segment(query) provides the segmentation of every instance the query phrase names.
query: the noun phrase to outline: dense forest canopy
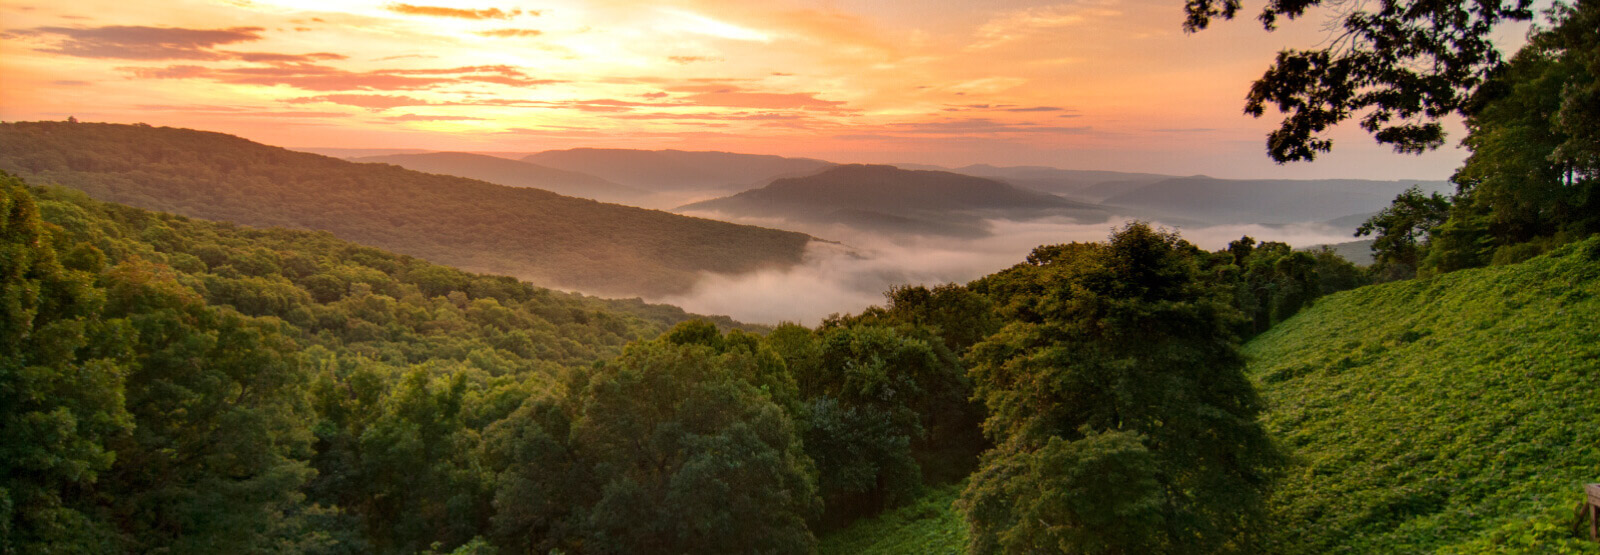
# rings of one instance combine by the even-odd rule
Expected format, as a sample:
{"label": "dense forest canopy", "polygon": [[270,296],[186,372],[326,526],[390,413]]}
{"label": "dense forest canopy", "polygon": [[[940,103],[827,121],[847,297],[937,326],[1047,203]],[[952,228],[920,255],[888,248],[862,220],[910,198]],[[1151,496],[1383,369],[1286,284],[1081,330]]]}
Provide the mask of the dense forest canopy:
{"label": "dense forest canopy", "polygon": [[[902,287],[889,291],[885,306],[827,320],[815,329],[786,323],[767,332],[634,301],[607,301],[540,289],[511,278],[472,274],[338,240],[326,232],[252,229],[99,202],[71,189],[32,187],[5,177],[5,247],[6,357],[0,376],[5,402],[7,531],[9,550],[412,552],[424,549],[593,552],[809,551],[816,534],[912,501],[927,487],[967,477],[993,442],[1013,443],[994,423],[1001,383],[969,372],[1037,313],[1014,290],[1051,253],[1115,251],[1093,243],[1042,247],[1028,263],[970,286]],[[1268,245],[1207,254],[1139,224],[1113,238],[1158,237],[1188,283],[1151,302],[1198,302],[1214,311],[1211,340],[1223,357],[1197,365],[1227,373],[1238,336],[1255,331],[1238,310],[1270,310],[1269,323],[1321,293],[1318,273],[1347,267]],[[1257,297],[1236,295],[1256,281],[1301,292],[1257,307]],[[1132,279],[1149,268],[1111,264],[1103,279]],[[1239,517],[1212,526],[1226,534],[1243,533]],[[1043,428],[1038,439],[1078,432]]]}
{"label": "dense forest canopy", "polygon": [[802,234],[721,222],[561,196],[537,189],[507,187],[461,178],[421,173],[387,165],[361,164],[266,146],[228,135],[150,126],[56,122],[0,123],[0,168],[41,183],[54,183],[82,190],[97,199],[234,223],[329,231],[341,238],[471,270],[512,275],[548,286],[621,296],[656,296],[687,292],[704,272],[736,274],[767,268],[785,268],[798,262],[810,238]]}

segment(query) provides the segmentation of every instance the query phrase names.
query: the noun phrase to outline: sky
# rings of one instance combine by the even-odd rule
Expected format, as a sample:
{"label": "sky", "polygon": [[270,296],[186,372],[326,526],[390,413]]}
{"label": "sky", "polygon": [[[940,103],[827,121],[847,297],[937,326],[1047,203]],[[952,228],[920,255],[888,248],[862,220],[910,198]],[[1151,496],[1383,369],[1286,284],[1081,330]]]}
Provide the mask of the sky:
{"label": "sky", "polygon": [[691,0],[666,2],[539,0],[368,2],[341,0],[0,0],[0,119],[134,122],[226,132],[277,146],[524,152],[579,147],[712,150],[814,157],[839,162],[1026,165],[1250,178],[1443,179],[1463,160],[1460,122],[1452,122],[1452,145],[1422,156],[1393,154],[1350,124],[1333,131],[1334,152],[1311,164],[1276,165],[1264,153],[1264,136],[1278,120],[1243,115],[1243,95],[1279,49],[1315,47],[1325,39],[1328,14],[1316,12],[1268,34],[1251,17],[1260,5],[1247,3],[1242,18],[1193,35],[1181,31],[1182,3],[1176,0],[810,1]]}

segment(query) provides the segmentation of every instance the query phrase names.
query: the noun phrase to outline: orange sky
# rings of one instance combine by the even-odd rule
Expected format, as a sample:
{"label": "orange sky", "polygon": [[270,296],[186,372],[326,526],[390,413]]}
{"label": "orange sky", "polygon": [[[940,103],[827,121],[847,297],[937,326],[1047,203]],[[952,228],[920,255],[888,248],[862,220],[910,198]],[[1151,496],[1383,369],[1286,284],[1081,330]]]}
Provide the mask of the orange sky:
{"label": "orange sky", "polygon": [[1243,93],[1281,47],[1314,47],[1322,38],[1322,15],[1269,34],[1248,18],[1193,35],[1182,34],[1180,0],[1087,0],[1070,2],[841,0],[833,2],[702,0],[676,2],[588,1],[363,2],[340,0],[77,0],[5,0],[0,2],[0,118],[138,122],[222,131],[274,145],[496,151],[527,151],[584,146],[721,150],[819,157],[842,162],[995,163],[1243,177],[1445,178],[1464,155],[1452,147],[1422,157],[1394,155],[1349,125],[1335,133],[1335,153],[1313,164],[1274,166],[1262,152],[1263,135],[1277,121],[1241,115]]}

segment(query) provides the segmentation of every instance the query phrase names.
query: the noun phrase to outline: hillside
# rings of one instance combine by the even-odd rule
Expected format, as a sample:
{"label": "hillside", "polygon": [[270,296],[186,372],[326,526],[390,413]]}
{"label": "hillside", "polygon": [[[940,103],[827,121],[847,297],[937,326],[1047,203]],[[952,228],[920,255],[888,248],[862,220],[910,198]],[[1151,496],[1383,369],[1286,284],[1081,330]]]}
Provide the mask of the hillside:
{"label": "hillside", "polygon": [[392,164],[416,171],[469,178],[507,186],[541,189],[572,197],[585,198],[609,202],[624,202],[642,195],[643,191],[617,184],[595,176],[547,167],[531,163],[485,155],[459,152],[434,152],[430,153],[404,154],[350,158],[354,162]]}
{"label": "hillside", "polygon": [[986,233],[982,225],[985,218],[1023,219],[1057,216],[1083,221],[1104,221],[1109,215],[1097,207],[979,177],[939,171],[908,170],[884,165],[841,165],[810,176],[779,179],[762,188],[679,207],[679,211],[716,213],[748,218],[781,218],[792,221],[826,224],[840,224],[878,232],[962,236],[980,236]]}
{"label": "hillside", "polygon": [[1250,342],[1245,351],[1254,360],[1251,371],[1270,407],[1265,422],[1296,461],[1280,484],[1272,508],[1277,525],[1273,543],[1281,552],[1482,552],[1497,548],[1551,552],[1555,545],[1534,546],[1567,533],[1582,483],[1600,480],[1600,318],[1600,237],[1521,264],[1455,272],[1431,279],[1390,283],[1331,295]]}
{"label": "hillside", "polygon": [[190,216],[250,225],[326,230],[338,237],[474,271],[511,275],[543,285],[617,296],[652,296],[686,292],[704,271],[733,274],[796,264],[810,238],[803,234],[726,223],[563,196],[543,190],[507,187],[463,178],[422,173],[393,166],[362,164],[277,148],[218,133],[140,125],[36,122],[0,125],[0,168],[38,183],[55,183],[84,191],[94,198]]}
{"label": "hillside", "polygon": [[619,184],[651,192],[676,191],[736,191],[761,186],[776,178],[811,174],[835,164],[821,160],[762,155],[701,151],[577,148],[575,149],[545,151],[525,156],[524,161],[549,167],[598,176]]}
{"label": "hillside", "polygon": [[[1330,295],[1246,344],[1251,375],[1268,407],[1263,420],[1292,461],[1270,502],[1268,553],[1487,552],[1598,553],[1600,545],[1575,539],[1572,528],[1582,485],[1600,480],[1600,318],[1600,238],[1593,238],[1521,264],[1455,272],[1434,278],[1376,285]],[[966,524],[950,504],[956,493],[936,490],[906,508],[822,537],[822,553],[960,553]]]}
{"label": "hillside", "polygon": [[1122,191],[1129,190],[1175,177],[1170,175],[1090,170],[1072,170],[1041,166],[995,166],[984,164],[975,164],[951,170],[958,173],[1001,180],[1021,187],[1058,194],[1087,202],[1099,202]]}
{"label": "hillside", "polygon": [[1418,185],[1426,191],[1447,191],[1448,183],[1441,181],[1299,180],[1236,180],[1194,176],[1163,180],[1123,190],[1100,200],[1107,206],[1122,208],[1144,217],[1178,216],[1216,224],[1320,222],[1360,213],[1370,213],[1387,206],[1400,193],[1412,185]]}

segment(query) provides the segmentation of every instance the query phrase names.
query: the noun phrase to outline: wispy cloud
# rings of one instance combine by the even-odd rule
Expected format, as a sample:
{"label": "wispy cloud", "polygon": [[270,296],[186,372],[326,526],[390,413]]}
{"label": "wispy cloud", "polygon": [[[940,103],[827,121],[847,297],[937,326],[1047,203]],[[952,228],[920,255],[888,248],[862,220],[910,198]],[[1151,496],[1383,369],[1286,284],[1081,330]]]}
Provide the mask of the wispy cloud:
{"label": "wispy cloud", "polygon": [[542,35],[542,31],[533,29],[523,29],[508,28],[504,29],[497,29],[473,32],[475,34],[486,37],[505,38],[523,38],[536,37]]}
{"label": "wispy cloud", "polygon": [[9,36],[33,38],[45,42],[35,51],[85,58],[137,60],[220,60],[234,58],[239,54],[215,50],[216,46],[262,40],[262,27],[237,27],[221,29],[195,29],[168,27],[128,26],[105,26],[101,27],[41,27],[9,32]]}
{"label": "wispy cloud", "polygon": [[479,20],[489,19],[508,20],[525,13],[535,16],[540,15],[539,11],[531,11],[525,12],[519,8],[505,11],[498,8],[478,9],[464,9],[445,7],[416,5],[400,3],[386,4],[385,9],[399,14]]}

